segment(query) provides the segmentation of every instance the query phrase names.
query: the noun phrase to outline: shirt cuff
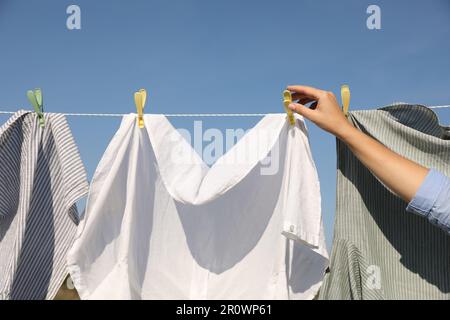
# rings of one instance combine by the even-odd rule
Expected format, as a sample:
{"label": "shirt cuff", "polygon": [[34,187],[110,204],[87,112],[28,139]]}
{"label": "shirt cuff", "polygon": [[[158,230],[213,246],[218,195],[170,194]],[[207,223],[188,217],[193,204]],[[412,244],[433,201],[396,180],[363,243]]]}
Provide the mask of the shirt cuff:
{"label": "shirt cuff", "polygon": [[441,192],[444,188],[447,183],[448,178],[444,175],[434,169],[430,169],[429,172],[422,183],[414,198],[411,200],[406,209],[409,212],[415,213],[424,217],[428,217],[434,206]]}
{"label": "shirt cuff", "polygon": [[413,200],[410,203],[407,208],[408,211],[418,214],[427,218],[430,223],[437,226],[450,234],[450,178],[432,169],[427,176],[422,184]]}

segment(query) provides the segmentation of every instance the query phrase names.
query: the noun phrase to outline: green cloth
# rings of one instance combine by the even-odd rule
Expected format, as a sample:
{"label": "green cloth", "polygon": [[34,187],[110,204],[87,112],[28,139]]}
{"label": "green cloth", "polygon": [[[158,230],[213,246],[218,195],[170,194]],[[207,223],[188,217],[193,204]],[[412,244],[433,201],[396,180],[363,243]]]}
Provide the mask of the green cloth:
{"label": "green cloth", "polygon": [[[358,161],[345,144],[337,140],[338,161],[337,182],[337,201],[333,247],[329,271],[326,274],[319,299],[450,299],[450,236],[421,217],[405,211],[407,204],[387,189]],[[354,111],[350,113],[349,119],[355,127],[373,137],[394,151],[424,166],[436,169],[450,177],[450,130],[440,125],[437,116],[430,109],[416,105],[395,105],[375,110]]]}

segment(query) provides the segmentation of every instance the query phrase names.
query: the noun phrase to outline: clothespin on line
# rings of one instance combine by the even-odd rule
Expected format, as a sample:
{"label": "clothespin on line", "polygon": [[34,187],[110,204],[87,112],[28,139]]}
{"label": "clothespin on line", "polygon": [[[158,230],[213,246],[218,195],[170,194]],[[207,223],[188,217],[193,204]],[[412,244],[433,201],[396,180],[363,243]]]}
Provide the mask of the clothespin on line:
{"label": "clothespin on line", "polygon": [[43,99],[42,92],[40,88],[36,88],[34,91],[30,90],[27,91],[27,95],[28,99],[33,106],[34,109],[38,117],[40,127],[42,128],[45,126],[43,103]]}
{"label": "clothespin on line", "polygon": [[342,106],[343,112],[346,117],[348,116],[348,112],[350,103],[351,93],[350,95],[350,90],[348,85],[342,85],[341,88],[341,96]]}
{"label": "clothespin on line", "polygon": [[290,125],[293,126],[295,125],[295,118],[293,112],[293,111],[288,108],[289,104],[292,103],[292,95],[290,91],[289,90],[285,90],[283,93],[283,102],[285,110],[285,111],[287,114]]}
{"label": "clothespin on line", "polygon": [[145,107],[147,95],[147,93],[145,89],[140,89],[140,90],[134,93],[134,97],[135,103],[137,110],[138,120],[138,124],[139,128],[145,128],[143,116],[143,111]]}

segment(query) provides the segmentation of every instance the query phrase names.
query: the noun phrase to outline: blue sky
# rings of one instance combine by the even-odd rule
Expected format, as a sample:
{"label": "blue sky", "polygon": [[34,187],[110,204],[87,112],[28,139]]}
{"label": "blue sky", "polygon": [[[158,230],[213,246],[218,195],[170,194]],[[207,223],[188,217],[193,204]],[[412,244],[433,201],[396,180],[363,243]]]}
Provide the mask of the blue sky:
{"label": "blue sky", "polygon": [[[345,0],[341,1],[313,0],[279,0],[275,1],[237,0],[151,0],[95,0],[0,0],[0,110],[30,109],[25,92],[38,86],[43,89],[46,112],[90,112],[123,113],[135,112],[132,93],[143,86],[149,91],[146,113],[250,113],[282,112],[281,93],[287,84],[307,84],[339,93],[340,84],[349,84],[352,92],[351,109],[375,108],[396,101],[402,101],[432,105],[450,104],[450,0],[413,1],[409,0],[383,1]],[[335,199],[336,156],[334,138],[308,123],[312,148],[321,181],[324,217],[328,243],[332,240]],[[69,121],[90,178],[106,147],[119,125],[121,119],[107,118],[71,118]],[[251,128],[259,118],[208,118],[203,121],[203,127],[232,128]],[[66,27],[66,9],[71,3],[81,6],[82,29],[70,31]],[[368,30],[366,26],[367,8],[371,3],[381,6],[382,30]],[[450,124],[450,109],[437,111],[442,124]],[[192,119],[177,119],[172,122],[178,127],[193,128]],[[7,121],[7,116],[0,116],[2,122]]]}

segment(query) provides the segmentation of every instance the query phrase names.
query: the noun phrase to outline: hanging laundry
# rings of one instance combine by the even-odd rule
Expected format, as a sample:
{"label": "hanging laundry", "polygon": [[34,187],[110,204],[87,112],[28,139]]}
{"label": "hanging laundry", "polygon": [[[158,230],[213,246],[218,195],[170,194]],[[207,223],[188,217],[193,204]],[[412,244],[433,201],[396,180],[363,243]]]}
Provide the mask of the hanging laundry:
{"label": "hanging laundry", "polygon": [[[338,162],[337,183],[337,208],[330,271],[326,276],[319,296],[323,299],[450,299],[450,237],[423,217],[405,211],[407,204],[391,192],[364,167],[344,144],[337,139]],[[349,113],[349,119],[358,129],[368,134],[395,152],[424,166],[434,168],[450,176],[450,151],[449,128],[440,126],[437,116],[429,109],[422,106],[405,104],[386,107],[376,110],[357,111]]]}
{"label": "hanging laundry", "polygon": [[[136,115],[125,116],[119,129],[106,151],[95,173],[88,197],[86,213],[80,225],[77,239],[68,257],[68,267],[74,283],[82,299],[311,299],[316,295],[328,263],[321,216],[320,189],[316,169],[311,155],[304,121],[298,117],[295,126],[290,126],[284,113],[266,116],[211,167],[207,166],[193,149],[163,115],[144,115],[144,130],[137,125]],[[263,175],[264,162],[270,154],[273,161],[279,161],[278,170]]]}
{"label": "hanging laundry", "polygon": [[0,129],[0,299],[52,299],[67,275],[66,262],[66,255],[73,242],[76,232],[78,217],[75,202],[87,194],[88,186],[84,169],[76,146],[64,116],[56,114],[45,114],[45,127],[41,128],[36,114],[24,111],[18,111]]}

